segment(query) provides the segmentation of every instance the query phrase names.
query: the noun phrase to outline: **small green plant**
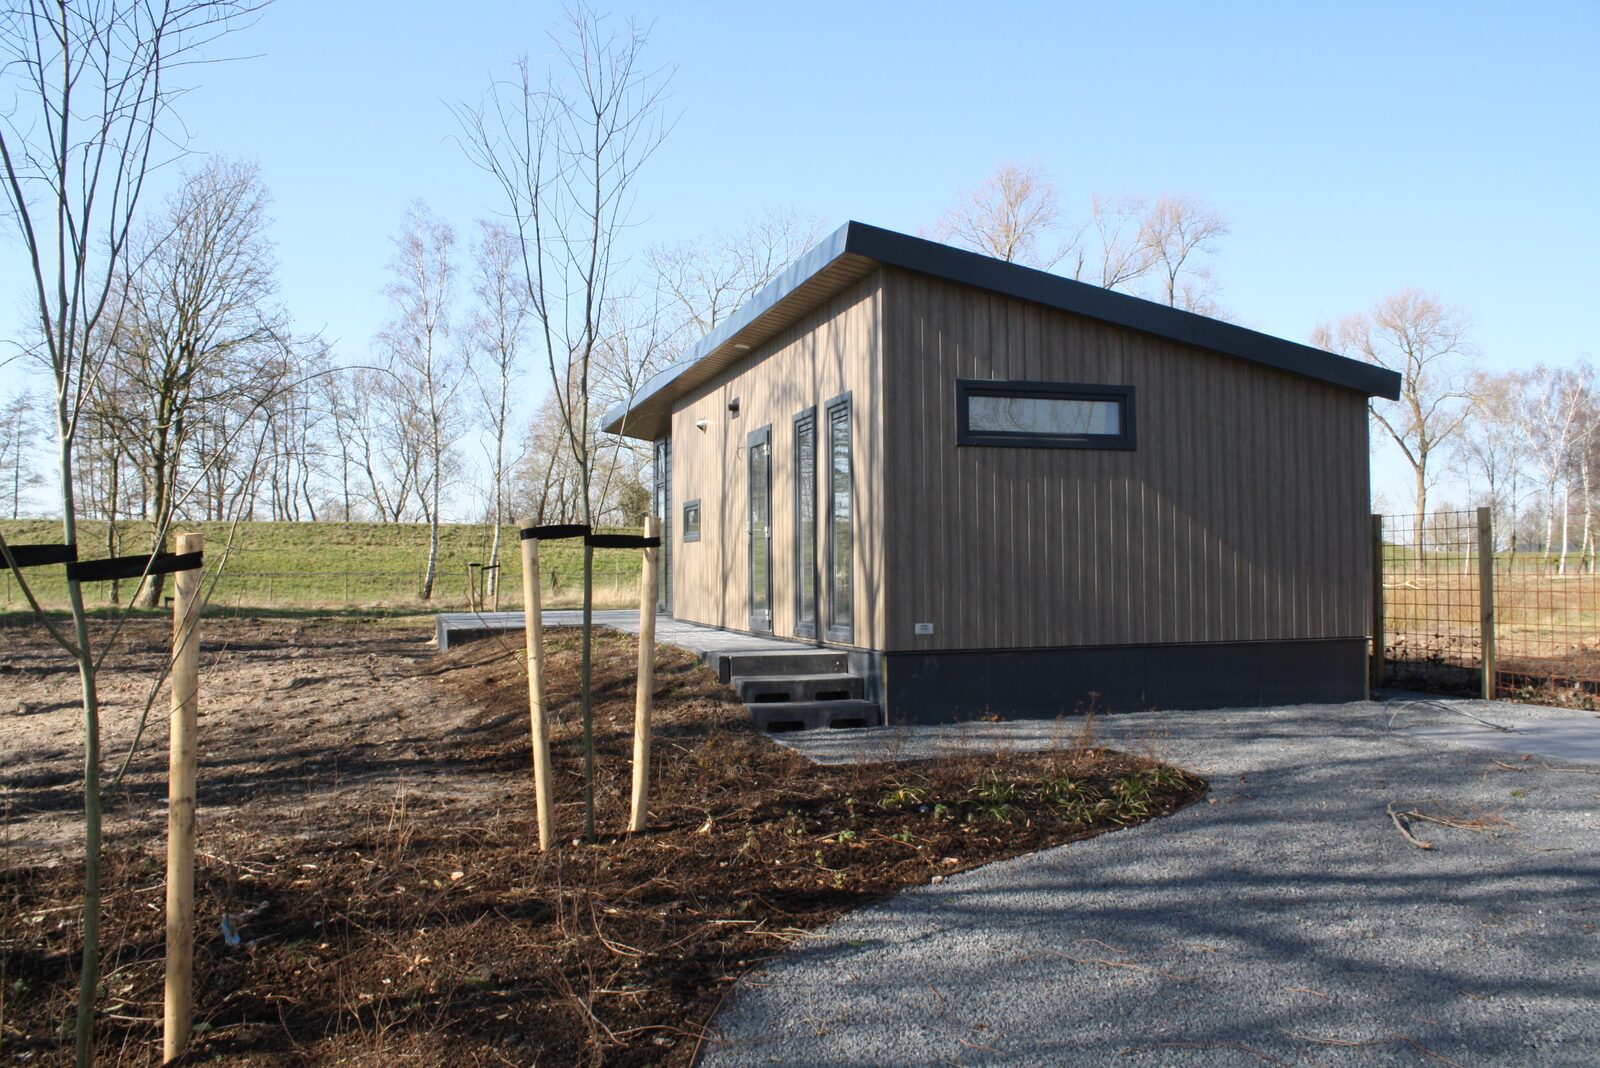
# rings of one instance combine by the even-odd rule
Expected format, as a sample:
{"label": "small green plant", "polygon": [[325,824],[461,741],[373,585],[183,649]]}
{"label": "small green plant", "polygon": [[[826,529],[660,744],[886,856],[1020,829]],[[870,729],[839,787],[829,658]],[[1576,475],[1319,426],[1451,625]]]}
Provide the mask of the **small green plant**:
{"label": "small green plant", "polygon": [[1183,787],[1185,783],[1182,774],[1175,769],[1163,764],[1155,766],[1150,773],[1151,781],[1158,787],[1165,789],[1175,789]]}
{"label": "small green plant", "polygon": [[1150,811],[1150,786],[1143,773],[1136,772],[1117,780],[1113,785],[1113,793],[1116,799],[1116,812],[1113,818],[1124,820],[1144,818]]}
{"label": "small green plant", "polygon": [[991,805],[1012,803],[1019,793],[1016,784],[1001,780],[986,772],[971,792],[981,801]]}
{"label": "small green plant", "polygon": [[978,807],[977,812],[987,818],[999,822],[1009,823],[1022,812],[1016,805],[1001,801],[983,804]]}
{"label": "small green plant", "polygon": [[1054,777],[1038,781],[1032,786],[1031,794],[1035,800],[1061,806],[1069,806],[1081,800],[1082,787],[1071,779],[1069,775],[1062,773]]}
{"label": "small green plant", "polygon": [[855,830],[846,829],[839,832],[836,836],[837,841],[843,843],[853,842],[857,840],[859,836]]}
{"label": "small green plant", "polygon": [[885,793],[880,800],[880,806],[889,810],[895,810],[918,804],[923,800],[926,791],[920,788],[901,785]]}
{"label": "small green plant", "polygon": [[942,802],[934,803],[932,812],[933,818],[943,820],[953,818],[955,814],[950,806]]}

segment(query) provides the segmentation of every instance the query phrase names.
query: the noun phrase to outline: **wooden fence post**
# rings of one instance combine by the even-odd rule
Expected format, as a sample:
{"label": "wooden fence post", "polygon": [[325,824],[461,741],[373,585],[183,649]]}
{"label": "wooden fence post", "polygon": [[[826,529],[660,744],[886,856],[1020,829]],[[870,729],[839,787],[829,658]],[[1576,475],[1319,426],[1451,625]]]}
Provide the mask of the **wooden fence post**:
{"label": "wooden fence post", "polygon": [[1385,643],[1386,639],[1384,625],[1384,518],[1380,513],[1371,516],[1372,524],[1372,556],[1371,575],[1372,642],[1370,680],[1370,687],[1381,687],[1385,680]]}
{"label": "wooden fence post", "polygon": [[[166,919],[166,953],[163,1061],[173,1061],[184,1051],[190,1038],[192,1018],[194,909],[193,900],[196,793],[196,745],[199,657],[199,611],[202,600],[202,571],[197,568],[176,573],[174,581],[174,630],[171,684]],[[203,551],[203,534],[196,533],[177,535],[177,552],[183,554]]]}
{"label": "wooden fence post", "polygon": [[1479,565],[1480,632],[1482,654],[1482,695],[1485,700],[1493,700],[1496,695],[1496,647],[1494,597],[1494,541],[1490,509],[1481,506],[1477,513],[1477,534]]}
{"label": "wooden fence post", "polygon": [[[643,550],[640,585],[640,625],[632,779],[632,803],[629,832],[643,831],[647,820],[649,772],[651,745],[651,714],[653,697],[658,549],[646,546]],[[645,519],[644,534],[646,538],[659,537],[661,525],[658,519],[652,516]]]}
{"label": "wooden fence post", "polygon": [[549,849],[554,841],[552,787],[544,688],[544,661],[541,598],[537,539],[525,538],[521,541],[523,594],[529,685],[529,702],[533,757],[533,766],[539,845],[541,851]]}

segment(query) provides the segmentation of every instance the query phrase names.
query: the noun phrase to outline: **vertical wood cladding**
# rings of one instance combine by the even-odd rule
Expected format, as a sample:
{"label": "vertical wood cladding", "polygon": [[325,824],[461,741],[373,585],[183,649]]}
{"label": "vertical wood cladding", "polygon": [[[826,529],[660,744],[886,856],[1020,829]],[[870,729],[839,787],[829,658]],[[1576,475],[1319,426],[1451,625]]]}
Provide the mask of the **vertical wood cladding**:
{"label": "vertical wood cladding", "polygon": [[[677,618],[739,630],[749,630],[748,483],[746,448],[749,433],[766,425],[771,427],[772,605],[774,635],[796,637],[795,414],[814,406],[820,415],[829,398],[852,393],[853,475],[855,535],[852,557],[854,646],[882,649],[885,615],[883,523],[884,453],[882,403],[884,397],[880,273],[867,276],[772,339],[758,345],[732,371],[674,404],[672,420],[672,491],[675,501],[701,500],[702,540],[672,547],[674,614]],[[826,477],[816,478],[816,492],[826,492]],[[825,516],[824,502],[818,498],[814,515]],[[737,417],[727,408],[735,398],[740,402]]]}
{"label": "vertical wood cladding", "polygon": [[[886,551],[887,640],[876,647],[897,651],[1280,640],[1360,637],[1366,627],[1368,477],[1366,400],[1358,393],[1042,307],[899,270],[884,270],[882,277],[884,355],[881,441],[886,525],[872,552]],[[1133,451],[956,446],[955,383],[960,378],[1132,385],[1136,392],[1138,443]],[[918,623],[933,623],[932,636],[914,635]]]}

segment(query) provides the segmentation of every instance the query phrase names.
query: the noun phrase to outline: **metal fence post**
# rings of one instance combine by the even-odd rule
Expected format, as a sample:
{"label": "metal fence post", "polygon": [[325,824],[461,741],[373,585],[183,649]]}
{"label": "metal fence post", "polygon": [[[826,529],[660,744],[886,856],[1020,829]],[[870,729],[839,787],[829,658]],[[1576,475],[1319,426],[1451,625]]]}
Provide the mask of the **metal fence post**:
{"label": "metal fence post", "polygon": [[1477,544],[1479,563],[1479,581],[1480,635],[1482,654],[1482,695],[1485,700],[1493,700],[1496,695],[1496,664],[1494,592],[1494,541],[1490,509],[1481,506],[1477,511]]}
{"label": "metal fence post", "polygon": [[1371,591],[1372,613],[1372,648],[1370,660],[1370,687],[1382,687],[1385,677],[1384,589],[1383,582],[1384,566],[1383,515],[1372,514],[1372,540]]}

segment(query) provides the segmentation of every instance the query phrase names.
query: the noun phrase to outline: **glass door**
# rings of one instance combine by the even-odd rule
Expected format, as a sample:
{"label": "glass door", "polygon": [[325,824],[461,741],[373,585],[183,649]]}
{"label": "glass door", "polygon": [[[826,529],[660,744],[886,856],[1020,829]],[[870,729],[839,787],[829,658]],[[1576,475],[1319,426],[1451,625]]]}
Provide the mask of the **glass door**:
{"label": "glass door", "polygon": [[754,631],[771,632],[773,628],[771,606],[772,587],[771,562],[771,497],[770,426],[751,432],[748,442],[749,526],[750,629]]}
{"label": "glass door", "polygon": [[828,460],[826,505],[827,536],[826,559],[826,635],[829,640],[853,642],[853,508],[850,395],[846,394],[829,402],[825,407],[826,416]]}
{"label": "glass door", "polygon": [[795,542],[796,636],[817,638],[817,440],[815,408],[810,408],[795,417]]}

